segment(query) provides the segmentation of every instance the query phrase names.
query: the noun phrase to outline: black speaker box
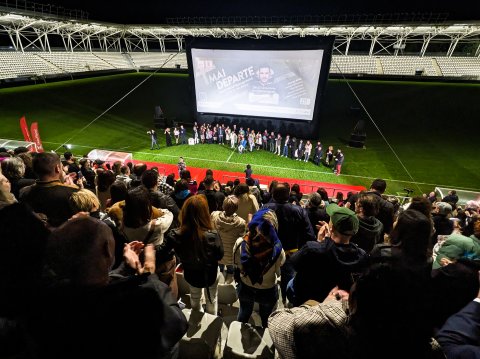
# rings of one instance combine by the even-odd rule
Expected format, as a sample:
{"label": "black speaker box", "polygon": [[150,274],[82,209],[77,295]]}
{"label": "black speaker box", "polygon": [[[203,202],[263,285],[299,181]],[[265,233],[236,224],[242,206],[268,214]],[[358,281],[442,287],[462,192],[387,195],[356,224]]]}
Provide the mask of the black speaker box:
{"label": "black speaker box", "polygon": [[349,144],[348,142],[349,147],[359,148],[363,148],[365,145],[366,139],[366,135],[361,135],[352,133],[350,139]]}

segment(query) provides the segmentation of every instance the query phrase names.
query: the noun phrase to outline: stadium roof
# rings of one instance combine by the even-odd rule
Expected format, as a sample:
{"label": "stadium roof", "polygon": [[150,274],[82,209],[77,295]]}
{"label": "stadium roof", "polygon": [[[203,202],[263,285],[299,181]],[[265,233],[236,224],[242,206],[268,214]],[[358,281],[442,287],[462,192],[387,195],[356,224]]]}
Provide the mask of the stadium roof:
{"label": "stadium roof", "polygon": [[[194,0],[185,0],[181,2],[165,1],[140,0],[133,2],[129,1],[97,0],[84,0],[75,5],[69,0],[36,0],[37,5],[48,7],[56,7],[56,10],[79,6],[78,11],[87,11],[90,20],[127,24],[149,23],[154,24],[165,24],[169,18],[198,17],[250,16],[266,17],[273,16],[301,16],[322,15],[337,16],[365,14],[371,14],[380,15],[397,13],[440,13],[447,14],[449,20],[480,20],[480,2],[468,0],[445,1],[431,0],[399,0],[395,1],[375,0],[353,0],[333,1],[319,0],[315,1],[307,0],[264,0],[260,1],[254,0],[233,1],[217,0],[202,1]],[[26,3],[32,4],[31,0],[0,0],[0,6],[15,4],[19,7],[29,8]]]}
{"label": "stadium roof", "polygon": [[[474,51],[475,56],[480,56],[480,21],[461,21],[453,22],[441,21],[437,23],[401,21],[395,24],[371,23],[368,18],[358,18],[356,23],[332,23],[315,24],[316,17],[305,17],[295,25],[289,24],[281,25],[287,18],[282,17],[268,18],[272,21],[277,20],[280,24],[270,23],[253,25],[248,22],[248,17],[219,18],[219,24],[213,24],[210,18],[193,18],[199,20],[190,24],[186,21],[191,18],[185,18],[186,25],[173,24],[159,25],[128,25],[62,18],[54,14],[40,14],[30,11],[12,11],[0,7],[0,33],[8,36],[10,42],[17,51],[23,51],[29,46],[50,52],[50,40],[55,37],[60,38],[66,51],[83,50],[90,51],[96,47],[106,51],[110,49],[120,51],[123,42],[128,50],[148,51],[150,42],[160,43],[160,49],[165,52],[165,42],[175,42],[179,51],[183,50],[183,39],[188,36],[201,37],[259,38],[265,36],[279,38],[294,36],[313,36],[336,35],[335,48],[337,52],[346,54],[352,40],[371,41],[370,55],[377,54],[373,51],[377,44],[387,54],[395,54],[409,42],[414,41],[423,43],[418,55],[423,56],[430,43],[439,42],[450,44],[446,56],[451,56],[459,43],[471,43],[478,46]],[[230,24],[230,20],[236,19],[237,23]]]}
{"label": "stadium roof", "polygon": [[[449,13],[449,20],[480,20],[480,5],[478,1],[463,0],[451,1],[425,0],[399,0],[395,1],[375,0],[362,0],[324,1],[298,0],[294,1],[282,0],[250,0],[236,1],[214,0],[205,1],[191,0],[185,0],[181,2],[142,0],[132,2],[128,1],[112,1],[84,0],[80,3],[83,10],[90,12],[90,19],[109,21],[120,23],[164,23],[164,19],[173,17],[212,16],[270,16],[328,14],[332,15],[351,14],[379,14],[405,12],[440,13]],[[70,0],[49,0],[48,3],[59,4],[66,7],[72,7]]]}

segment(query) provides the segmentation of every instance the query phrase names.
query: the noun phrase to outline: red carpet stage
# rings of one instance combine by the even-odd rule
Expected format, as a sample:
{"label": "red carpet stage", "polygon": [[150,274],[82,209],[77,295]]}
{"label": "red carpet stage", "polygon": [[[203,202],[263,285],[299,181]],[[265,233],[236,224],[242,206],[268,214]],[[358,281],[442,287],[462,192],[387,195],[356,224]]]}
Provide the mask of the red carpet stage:
{"label": "red carpet stage", "polygon": [[[294,179],[260,175],[254,175],[253,178],[259,181],[261,186],[268,186],[272,180],[276,180],[280,182],[287,182],[291,184],[295,183],[299,184],[302,192],[306,194],[316,191],[320,187],[324,187],[330,197],[334,197],[337,192],[343,192],[345,197],[349,191],[356,192],[367,189],[365,187],[331,183]],[[158,167],[160,175],[167,175],[174,172],[176,180],[179,177],[177,165],[167,164],[152,162],[138,161],[134,160],[133,163],[145,163],[149,168],[154,167]],[[223,184],[229,181],[233,181],[238,177],[243,183],[245,179],[245,174],[242,172],[230,172],[218,170],[213,170],[214,178]],[[198,182],[204,180],[206,168],[187,167],[191,174],[192,178]]]}

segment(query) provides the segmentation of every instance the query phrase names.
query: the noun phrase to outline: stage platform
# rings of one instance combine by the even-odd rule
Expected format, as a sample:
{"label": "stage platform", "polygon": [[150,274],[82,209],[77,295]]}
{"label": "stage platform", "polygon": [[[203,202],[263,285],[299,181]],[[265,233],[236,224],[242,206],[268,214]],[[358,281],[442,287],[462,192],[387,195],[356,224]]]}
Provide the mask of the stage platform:
{"label": "stage platform", "polygon": [[[367,189],[362,186],[356,186],[350,185],[311,181],[287,178],[259,175],[254,174],[252,177],[259,181],[261,188],[268,188],[269,184],[274,180],[281,182],[287,182],[291,184],[298,183],[300,186],[302,193],[307,194],[315,191],[320,187],[324,187],[330,197],[334,197],[337,192],[343,192],[344,196],[350,191],[357,192]],[[161,175],[167,175],[171,173],[175,173],[175,179],[179,178],[177,165],[167,164],[156,162],[150,162],[134,160],[133,163],[143,163],[147,164],[148,168],[157,167]],[[245,181],[245,173],[241,172],[232,172],[217,170],[213,170],[214,178],[224,184],[229,181],[233,181],[238,178],[243,182]],[[205,176],[206,168],[188,167],[187,163],[187,170],[189,170],[193,179],[199,182],[203,180]]]}

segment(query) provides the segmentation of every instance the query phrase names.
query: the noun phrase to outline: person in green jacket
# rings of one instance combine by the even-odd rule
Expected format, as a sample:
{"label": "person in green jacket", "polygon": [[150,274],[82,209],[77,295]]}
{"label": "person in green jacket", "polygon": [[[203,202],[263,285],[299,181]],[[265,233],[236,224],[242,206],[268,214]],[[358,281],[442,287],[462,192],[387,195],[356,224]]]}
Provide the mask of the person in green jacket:
{"label": "person in green jacket", "polygon": [[[480,217],[473,217],[469,225],[463,232],[463,234],[451,234],[440,248],[437,256],[433,264],[433,269],[437,269],[444,265],[446,265],[461,258],[465,258],[473,260],[480,260]],[[469,227],[473,227],[473,234],[467,236],[469,233]]]}

